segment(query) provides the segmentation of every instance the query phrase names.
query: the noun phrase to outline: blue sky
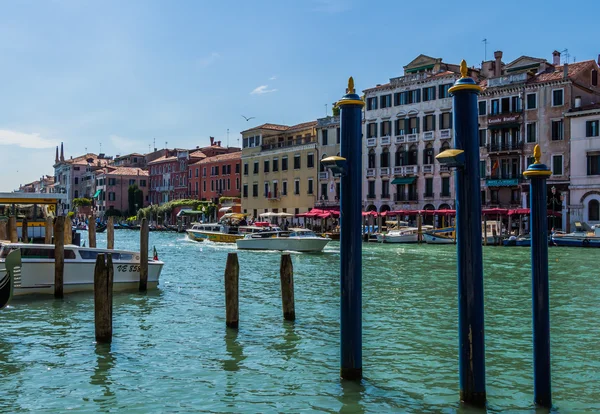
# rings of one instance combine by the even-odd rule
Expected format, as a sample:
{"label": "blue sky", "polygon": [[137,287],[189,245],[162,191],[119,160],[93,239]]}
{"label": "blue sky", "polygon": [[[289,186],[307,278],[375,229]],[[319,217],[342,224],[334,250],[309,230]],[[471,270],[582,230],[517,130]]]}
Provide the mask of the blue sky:
{"label": "blue sky", "polygon": [[[205,146],[212,135],[227,145],[227,128],[231,147],[238,144],[239,132],[265,122],[293,124],[325,116],[325,108],[342,96],[349,75],[353,75],[359,91],[402,74],[402,67],[421,53],[457,63],[464,57],[470,65],[479,65],[484,57],[483,39],[488,38],[488,60],[496,49],[503,50],[505,63],[523,54],[551,59],[552,50],[568,48],[572,60],[596,59],[600,50],[594,23],[585,18],[600,11],[598,0],[581,0],[576,7],[566,7],[564,1],[527,2],[523,1],[464,3],[431,0],[427,2],[335,0],[271,1],[136,1],[27,0],[17,1],[0,0],[0,191],[10,191],[45,174],[53,174],[54,147],[63,140],[67,157],[101,150],[110,155],[147,151],[155,138],[157,148]],[[241,115],[256,117],[247,123]]]}

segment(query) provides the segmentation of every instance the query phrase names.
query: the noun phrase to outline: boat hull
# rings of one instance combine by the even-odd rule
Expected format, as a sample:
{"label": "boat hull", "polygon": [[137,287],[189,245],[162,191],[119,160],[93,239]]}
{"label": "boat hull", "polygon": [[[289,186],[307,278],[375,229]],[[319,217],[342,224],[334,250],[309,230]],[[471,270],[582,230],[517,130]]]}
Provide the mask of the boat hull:
{"label": "boat hull", "polygon": [[234,243],[238,240],[244,237],[243,235],[229,234],[214,232],[210,232],[194,230],[186,230],[189,239],[201,242],[208,241],[220,243]]}
{"label": "boat hull", "polygon": [[286,251],[309,252],[321,252],[331,239],[313,238],[300,238],[296,239],[290,238],[287,239],[274,237],[274,238],[255,239],[251,238],[240,239],[236,241],[237,248],[243,250],[267,250]]}
{"label": "boat hull", "polygon": [[578,247],[593,247],[600,248],[600,237],[593,237],[571,236],[564,236],[556,237],[552,236],[552,242],[555,246]]}
{"label": "boat hull", "polygon": [[395,235],[385,234],[383,235],[378,235],[377,238],[378,241],[384,243],[418,243],[418,234],[413,234]]}
{"label": "boat hull", "polygon": [[447,237],[443,237],[439,235],[428,234],[426,233],[424,234],[423,235],[423,240],[428,244],[455,244],[455,239],[453,238]]}

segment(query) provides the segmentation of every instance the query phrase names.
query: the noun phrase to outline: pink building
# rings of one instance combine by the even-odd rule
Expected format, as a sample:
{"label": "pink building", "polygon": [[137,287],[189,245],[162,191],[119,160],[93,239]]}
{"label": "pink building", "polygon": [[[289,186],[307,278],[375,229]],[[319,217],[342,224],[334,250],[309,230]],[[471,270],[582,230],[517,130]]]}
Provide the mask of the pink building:
{"label": "pink building", "polygon": [[[137,209],[147,206],[149,203],[148,199],[149,179],[148,171],[143,170],[139,168],[123,167],[112,168],[108,167],[103,171],[96,174],[96,191],[94,195],[98,212],[98,216],[103,217],[107,210],[115,209],[126,215],[129,209],[129,186],[136,185],[142,192],[143,196],[141,204],[136,201]],[[128,213],[134,214],[132,211]]]}

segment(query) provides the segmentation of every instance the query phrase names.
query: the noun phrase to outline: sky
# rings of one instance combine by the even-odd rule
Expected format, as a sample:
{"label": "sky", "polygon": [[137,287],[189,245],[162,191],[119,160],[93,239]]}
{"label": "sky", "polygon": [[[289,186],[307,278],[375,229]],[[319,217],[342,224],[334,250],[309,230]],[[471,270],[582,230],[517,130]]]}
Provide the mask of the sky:
{"label": "sky", "polygon": [[350,75],[359,91],[404,74],[402,67],[421,54],[479,66],[486,54],[483,39],[487,39],[487,58],[492,59],[494,50],[503,50],[506,64],[523,54],[552,60],[552,50],[568,50],[571,60],[597,59],[600,49],[595,22],[584,17],[600,13],[600,1],[580,0],[575,8],[566,6],[563,0],[482,2],[414,1],[305,0],[249,1],[161,0],[93,1],[75,0],[0,0],[0,191],[11,191],[46,174],[53,175],[55,147],[64,141],[66,159],[87,152],[121,155],[133,152],[145,153],[151,148],[191,148],[208,145],[210,135],[221,141],[223,146],[240,146],[240,131],[268,122],[292,125],[331,114],[331,104],[343,96]]}

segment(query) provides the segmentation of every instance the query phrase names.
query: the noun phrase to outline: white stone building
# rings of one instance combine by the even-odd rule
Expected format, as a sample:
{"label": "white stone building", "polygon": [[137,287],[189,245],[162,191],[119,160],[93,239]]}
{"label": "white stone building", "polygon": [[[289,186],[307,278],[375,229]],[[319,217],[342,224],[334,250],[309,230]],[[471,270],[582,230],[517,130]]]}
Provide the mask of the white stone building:
{"label": "white stone building", "polygon": [[[319,156],[319,160],[331,156],[340,156],[340,121],[339,116],[328,116],[328,117],[317,119],[317,124],[316,128],[317,134],[317,149]],[[331,170],[325,168],[319,162],[318,191],[318,197],[315,203],[315,208],[339,207],[340,203],[340,178],[333,176]]]}

